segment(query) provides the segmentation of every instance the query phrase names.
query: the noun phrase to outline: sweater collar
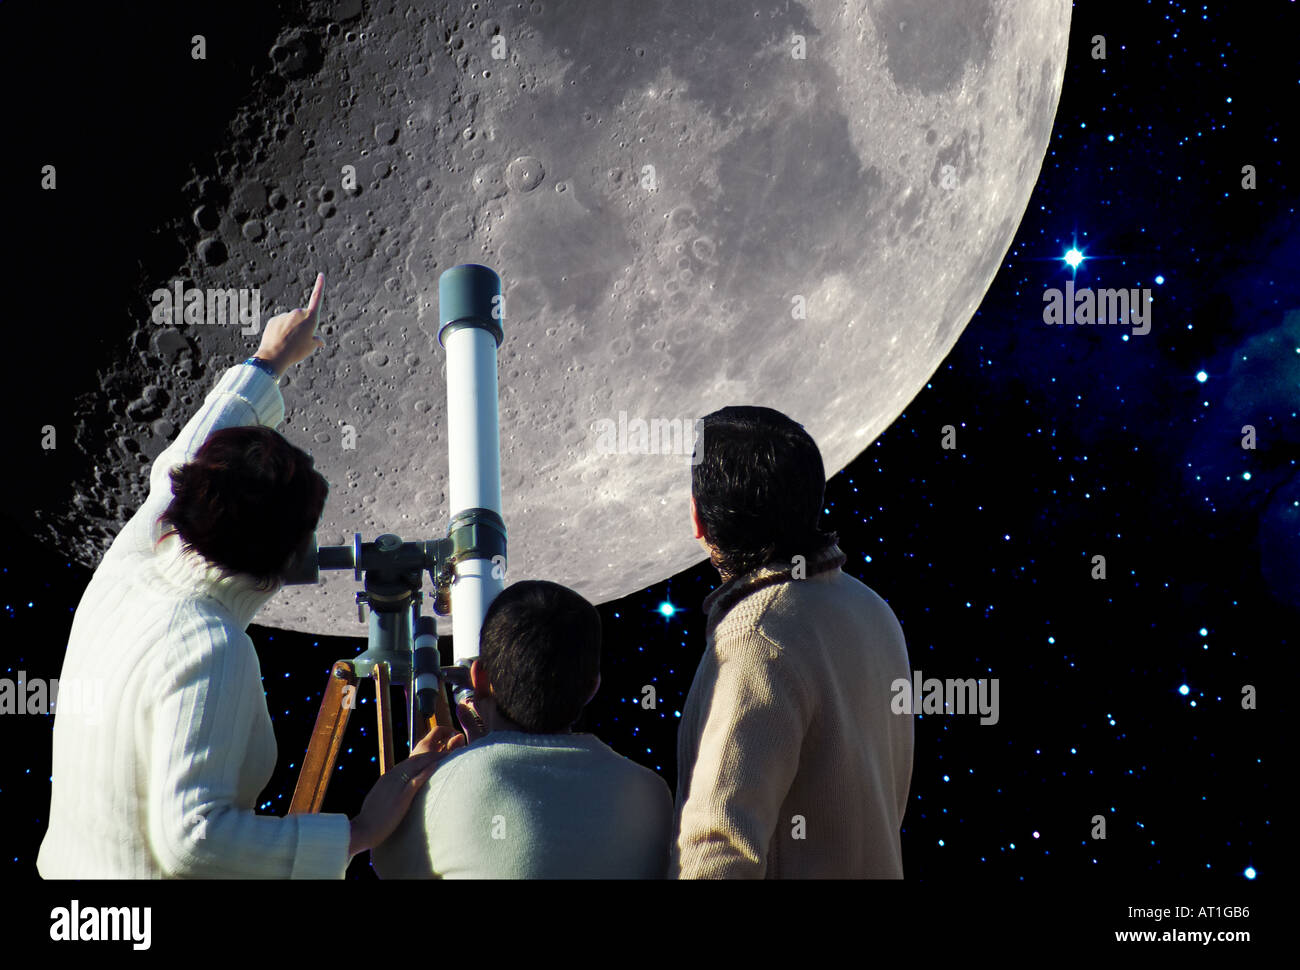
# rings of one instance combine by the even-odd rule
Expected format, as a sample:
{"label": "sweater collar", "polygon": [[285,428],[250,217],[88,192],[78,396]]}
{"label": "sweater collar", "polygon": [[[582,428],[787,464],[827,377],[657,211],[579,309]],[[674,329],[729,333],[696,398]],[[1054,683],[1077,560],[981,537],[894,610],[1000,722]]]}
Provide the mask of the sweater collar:
{"label": "sweater collar", "polygon": [[[773,560],[766,565],[728,581],[709,594],[703,601],[703,608],[708,618],[706,626],[706,637],[710,635],[723,618],[740,600],[765,587],[793,580],[794,562]],[[846,562],[847,557],[836,544],[831,544],[826,550],[802,564],[800,579],[839,568]]]}
{"label": "sweater collar", "polygon": [[222,569],[192,550],[185,549],[179,535],[171,531],[155,545],[153,564],[161,580],[186,595],[210,598],[218,602],[237,622],[241,630],[246,629],[253,617],[281,588],[279,582],[269,589],[259,589],[254,577],[241,573],[225,574]]}

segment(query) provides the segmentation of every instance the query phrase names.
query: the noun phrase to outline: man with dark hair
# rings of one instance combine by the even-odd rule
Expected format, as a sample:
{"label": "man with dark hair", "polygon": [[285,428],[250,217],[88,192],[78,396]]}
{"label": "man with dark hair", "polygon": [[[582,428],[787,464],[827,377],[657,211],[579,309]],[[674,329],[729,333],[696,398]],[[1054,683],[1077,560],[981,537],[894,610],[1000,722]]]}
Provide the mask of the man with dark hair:
{"label": "man with dark hair", "polygon": [[572,726],[599,687],[601,624],[596,609],[576,592],[548,581],[522,581],[506,587],[489,608],[480,633],[480,655],[471,667],[475,711],[489,732],[447,755],[390,839],[371,853],[374,867],[383,878],[663,878],[667,872],[673,801],[667,785],[657,774],[617,754],[593,735],[572,732]]}
{"label": "man with dark hair", "polygon": [[692,471],[691,517],[695,536],[705,546],[724,583],[706,598],[706,647],[684,707],[678,738],[677,834],[669,874],[681,878],[902,878],[900,827],[910,785],[913,745],[912,715],[891,713],[891,682],[911,675],[901,627],[885,601],[845,572],[836,534],[818,530],[826,480],[821,455],[808,432],[780,412],[764,407],[727,407],[704,417]]}

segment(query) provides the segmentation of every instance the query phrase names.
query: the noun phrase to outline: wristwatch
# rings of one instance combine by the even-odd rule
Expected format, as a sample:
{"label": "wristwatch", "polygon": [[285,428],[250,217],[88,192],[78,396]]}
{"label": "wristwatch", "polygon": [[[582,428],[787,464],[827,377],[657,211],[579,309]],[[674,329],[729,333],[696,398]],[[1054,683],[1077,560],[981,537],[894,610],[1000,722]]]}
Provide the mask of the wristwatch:
{"label": "wristwatch", "polygon": [[278,383],[279,378],[273,366],[268,362],[260,358],[253,356],[244,361],[244,364],[254,366],[262,370]]}

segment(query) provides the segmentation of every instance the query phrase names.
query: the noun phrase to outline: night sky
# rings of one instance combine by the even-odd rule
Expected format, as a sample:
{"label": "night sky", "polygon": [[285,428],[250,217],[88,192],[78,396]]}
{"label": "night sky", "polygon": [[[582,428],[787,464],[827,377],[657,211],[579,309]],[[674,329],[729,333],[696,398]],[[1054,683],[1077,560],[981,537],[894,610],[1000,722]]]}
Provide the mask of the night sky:
{"label": "night sky", "polygon": [[[1000,721],[938,715],[919,717],[903,851],[907,878],[932,883],[969,878],[1056,885],[1099,874],[1108,879],[1209,876],[1227,886],[1271,876],[1277,767],[1266,740],[1279,734],[1281,660],[1295,645],[1300,608],[1300,280],[1292,133],[1300,76],[1293,47],[1300,21],[1293,3],[1076,3],[1062,100],[1042,173],[1011,249],[973,321],[927,385],[886,432],[827,487],[824,526],[838,531],[849,571],[883,596],[901,619],[914,669],[938,678],[998,677]],[[718,583],[716,572],[704,564],[600,609],[605,632],[602,687],[579,726],[676,784],[676,721],[705,642],[701,601]],[[0,677],[57,677],[73,612],[91,572],[9,526],[0,545]],[[261,810],[284,813],[331,662],[358,653],[364,641],[283,633],[252,625],[281,754]],[[6,754],[0,765],[3,862],[12,876],[31,880],[49,801],[50,717],[0,718]],[[98,296],[78,290],[77,264],[90,250],[115,248],[103,213],[61,211],[22,258],[59,263],[63,292],[26,292],[10,323],[68,312],[90,326]],[[1044,291],[1074,278],[1076,286],[1150,288],[1154,298],[1149,335],[1120,326],[1048,327],[1042,320]],[[325,810],[355,814],[374,776],[373,704],[367,700],[354,717]],[[58,380],[58,354],[27,329],[26,353],[9,359],[24,381]],[[39,460],[36,432],[17,425],[16,398],[9,402],[11,460],[21,472]],[[129,218],[134,203],[106,178],[104,206]],[[643,685],[656,685],[658,710],[640,707]],[[1107,818],[1107,839],[1091,840],[1092,817]],[[35,53],[75,63],[74,46]],[[1094,34],[1106,36],[1106,60],[1090,57]],[[349,875],[369,879],[368,856],[357,857]],[[1258,689],[1257,710],[1242,709],[1246,685]],[[943,426],[956,427],[956,449],[942,448]],[[1242,448],[1243,425],[1255,427],[1256,448]],[[1106,578],[1092,578],[1096,555],[1105,556]],[[1243,187],[1245,165],[1254,166],[1255,188]],[[1073,247],[1084,259],[1073,269],[1063,258]]]}

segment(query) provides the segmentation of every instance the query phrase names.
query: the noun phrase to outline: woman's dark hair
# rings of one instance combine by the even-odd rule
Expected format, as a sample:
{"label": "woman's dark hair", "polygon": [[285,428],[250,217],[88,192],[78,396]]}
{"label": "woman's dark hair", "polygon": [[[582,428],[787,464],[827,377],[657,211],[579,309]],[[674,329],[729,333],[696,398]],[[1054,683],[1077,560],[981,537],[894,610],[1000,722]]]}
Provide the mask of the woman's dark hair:
{"label": "woman's dark hair", "polygon": [[692,494],[706,539],[714,547],[713,562],[726,579],[740,576],[775,560],[790,562],[796,554],[810,560],[837,542],[837,534],[819,531],[818,524],[824,500],[825,480],[823,461],[815,443],[803,427],[775,409],[753,406],[731,406],[716,411],[702,418],[700,435],[692,469]]}
{"label": "woman's dark hair", "polygon": [[259,426],[240,426],[213,431],[191,461],[170,471],[173,499],[162,516],[178,534],[185,545],[229,573],[243,573],[256,577],[263,588],[270,588],[280,577],[291,557],[318,523],[328,494],[328,483],[314,468],[312,456],[292,445],[273,429]]}
{"label": "woman's dark hair", "polygon": [[508,585],[491,603],[481,627],[479,662],[491,681],[493,697],[501,714],[528,733],[547,734],[565,731],[578,719],[594,687],[600,669],[601,620],[595,607],[575,591],[550,581],[528,580]]}

